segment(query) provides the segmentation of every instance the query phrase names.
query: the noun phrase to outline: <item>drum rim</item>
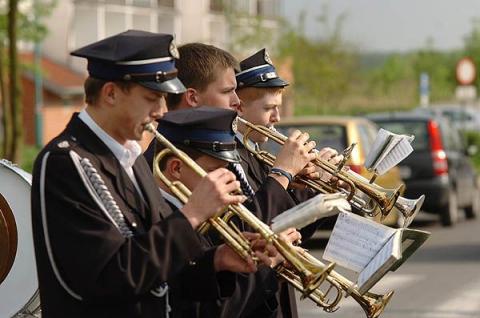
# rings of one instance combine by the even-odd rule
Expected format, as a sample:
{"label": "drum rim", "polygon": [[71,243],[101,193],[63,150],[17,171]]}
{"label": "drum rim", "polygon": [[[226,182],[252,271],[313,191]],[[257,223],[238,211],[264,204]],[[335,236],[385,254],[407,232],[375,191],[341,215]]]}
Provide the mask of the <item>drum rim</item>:
{"label": "drum rim", "polygon": [[8,203],[0,192],[0,216],[2,219],[2,221],[6,226],[5,230],[7,239],[6,246],[7,244],[7,256],[4,261],[0,258],[0,284],[5,280],[13,266],[17,251],[18,243],[18,239],[17,228],[14,216],[12,211]]}
{"label": "drum rim", "polygon": [[[33,284],[34,289],[31,294],[26,292],[24,301],[18,304],[19,306],[12,309],[16,311],[13,313],[13,317],[22,316],[40,317],[41,308],[40,307],[40,299],[38,285],[38,278],[35,276]],[[0,172],[2,167],[7,171],[9,171],[18,177],[18,181],[26,185],[30,192],[31,188],[32,180],[31,174],[20,168],[16,164],[4,159],[0,159]],[[12,273],[12,271],[15,267],[15,258],[10,269],[7,273],[6,277],[2,280],[5,281]],[[19,232],[17,220],[15,221],[16,227],[16,232],[18,239],[21,236]],[[10,208],[11,215],[15,218],[15,215],[12,208]],[[0,193],[0,194],[6,201],[6,197]],[[16,256],[20,256],[18,254],[18,245]],[[33,261],[35,261],[35,257],[33,257]],[[29,285],[32,283],[29,280]]]}

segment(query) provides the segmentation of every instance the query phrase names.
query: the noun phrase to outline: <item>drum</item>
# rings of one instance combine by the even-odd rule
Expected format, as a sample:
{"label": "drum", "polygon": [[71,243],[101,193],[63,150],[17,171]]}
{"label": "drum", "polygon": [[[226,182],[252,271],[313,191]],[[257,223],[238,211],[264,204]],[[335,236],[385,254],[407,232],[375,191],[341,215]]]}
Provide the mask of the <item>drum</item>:
{"label": "drum", "polygon": [[38,285],[33,244],[30,201],[31,181],[31,175],[7,161],[0,159],[0,317],[40,317],[40,302],[38,292]]}

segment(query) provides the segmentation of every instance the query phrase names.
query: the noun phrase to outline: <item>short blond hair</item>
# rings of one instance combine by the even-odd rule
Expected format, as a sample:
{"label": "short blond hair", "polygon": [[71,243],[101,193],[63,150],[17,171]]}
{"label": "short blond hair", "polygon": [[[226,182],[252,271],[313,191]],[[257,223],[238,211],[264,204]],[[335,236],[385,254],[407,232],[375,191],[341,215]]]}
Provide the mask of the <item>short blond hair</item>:
{"label": "short blond hair", "polygon": [[268,93],[276,95],[283,93],[283,87],[246,87],[238,90],[236,92],[238,96],[243,103],[249,103],[254,101],[264,96]]}

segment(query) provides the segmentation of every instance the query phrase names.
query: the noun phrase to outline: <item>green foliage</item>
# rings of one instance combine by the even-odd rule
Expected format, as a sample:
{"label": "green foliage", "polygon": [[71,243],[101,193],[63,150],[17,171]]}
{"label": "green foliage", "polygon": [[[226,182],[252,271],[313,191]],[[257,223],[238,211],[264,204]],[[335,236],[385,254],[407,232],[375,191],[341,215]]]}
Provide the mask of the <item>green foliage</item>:
{"label": "green foliage", "polygon": [[[477,71],[477,75],[480,69],[480,58],[479,60],[480,54],[480,18],[474,18],[472,21],[472,28],[469,34],[465,37],[464,42],[464,56],[468,56],[472,58],[476,66]],[[476,85],[478,89],[479,86],[478,80]],[[478,74],[477,77],[478,79]]]}
{"label": "green foliage", "polygon": [[475,146],[477,150],[477,152],[471,156],[471,160],[475,167],[478,172],[480,172],[480,132],[476,131],[464,131],[462,135],[463,135],[465,142],[465,143],[467,147],[471,146]]}
{"label": "green foliage", "polygon": [[413,54],[412,62],[414,71],[414,75],[417,80],[417,84],[421,73],[425,72],[429,74],[430,82],[430,97],[431,101],[439,101],[452,98],[455,89],[456,83],[454,69],[455,71],[455,64],[458,59],[459,54],[456,52],[442,52],[435,50],[432,46],[428,46],[424,49],[422,49]]}
{"label": "green foliage", "polygon": [[56,0],[9,0],[0,3],[0,103],[2,110],[3,138],[0,142],[2,146],[1,156],[13,161],[21,160],[21,150],[23,142],[23,126],[22,105],[20,104],[21,96],[19,81],[19,63],[16,48],[18,41],[31,42],[39,42],[47,35],[47,30],[43,23],[43,19],[50,14],[56,4]]}
{"label": "green foliage", "polygon": [[27,146],[22,149],[21,162],[21,168],[30,173],[32,172],[33,168],[34,161],[41,149],[33,146]]}
{"label": "green foliage", "polygon": [[[43,20],[50,15],[58,0],[18,0],[19,11],[17,24],[18,38],[20,40],[35,42],[44,39],[48,32],[47,27],[43,24]],[[8,20],[7,13],[7,1],[0,3],[0,40],[5,41],[7,37],[7,24]]]}
{"label": "green foliage", "polygon": [[304,34],[302,21],[305,21],[305,13],[300,14],[299,21],[300,28],[296,30],[287,25],[278,42],[278,51],[281,58],[291,57],[293,61],[293,70],[295,90],[295,104],[300,106],[308,113],[323,113],[328,112],[327,107],[336,107],[341,103],[345,95],[349,93],[355,79],[355,70],[358,65],[358,55],[349,45],[342,40],[341,33],[344,16],[338,16],[332,24],[328,15],[328,8],[324,7],[324,13],[316,19],[319,23],[319,31],[322,37],[313,41]]}

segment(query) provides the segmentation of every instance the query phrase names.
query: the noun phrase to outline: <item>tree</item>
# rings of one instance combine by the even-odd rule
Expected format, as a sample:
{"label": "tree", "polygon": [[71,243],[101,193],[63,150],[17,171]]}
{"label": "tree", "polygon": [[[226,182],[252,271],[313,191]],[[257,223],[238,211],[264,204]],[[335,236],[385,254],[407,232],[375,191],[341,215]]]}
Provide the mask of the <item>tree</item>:
{"label": "tree", "polygon": [[355,69],[358,61],[358,56],[355,50],[342,39],[341,31],[346,15],[340,15],[332,22],[330,21],[328,8],[324,7],[323,13],[317,19],[322,37],[314,40],[307,38],[304,29],[304,24],[306,13],[302,12],[299,17],[298,29],[287,26],[279,41],[279,52],[281,57],[292,57],[295,82],[296,105],[302,107],[302,111],[312,113],[325,113],[328,108],[335,108],[339,106],[344,97],[349,91],[354,80]]}
{"label": "tree", "polygon": [[23,125],[22,106],[20,102],[21,96],[19,81],[19,64],[17,56],[17,41],[33,42],[42,40],[47,32],[46,27],[41,23],[41,19],[50,14],[56,2],[55,0],[39,0],[32,2],[32,0],[9,0],[6,7],[0,9],[0,95],[2,109],[3,139],[2,156],[16,163],[20,162],[20,156],[23,144]]}
{"label": "tree", "polygon": [[[465,37],[464,42],[464,55],[472,58],[475,64],[477,71],[477,75],[480,68],[480,58],[479,60],[480,52],[480,18],[474,18],[472,21],[472,29],[469,34]],[[478,80],[477,82],[477,88],[478,86]]]}
{"label": "tree", "polygon": [[453,95],[455,87],[455,78],[454,74],[455,66],[455,62],[458,56],[458,52],[442,52],[435,49],[433,45],[433,40],[427,43],[425,48],[419,50],[412,55],[412,66],[413,66],[415,78],[417,85],[420,77],[420,74],[424,72],[428,74],[430,79],[430,99],[433,101],[443,101],[451,99]]}

